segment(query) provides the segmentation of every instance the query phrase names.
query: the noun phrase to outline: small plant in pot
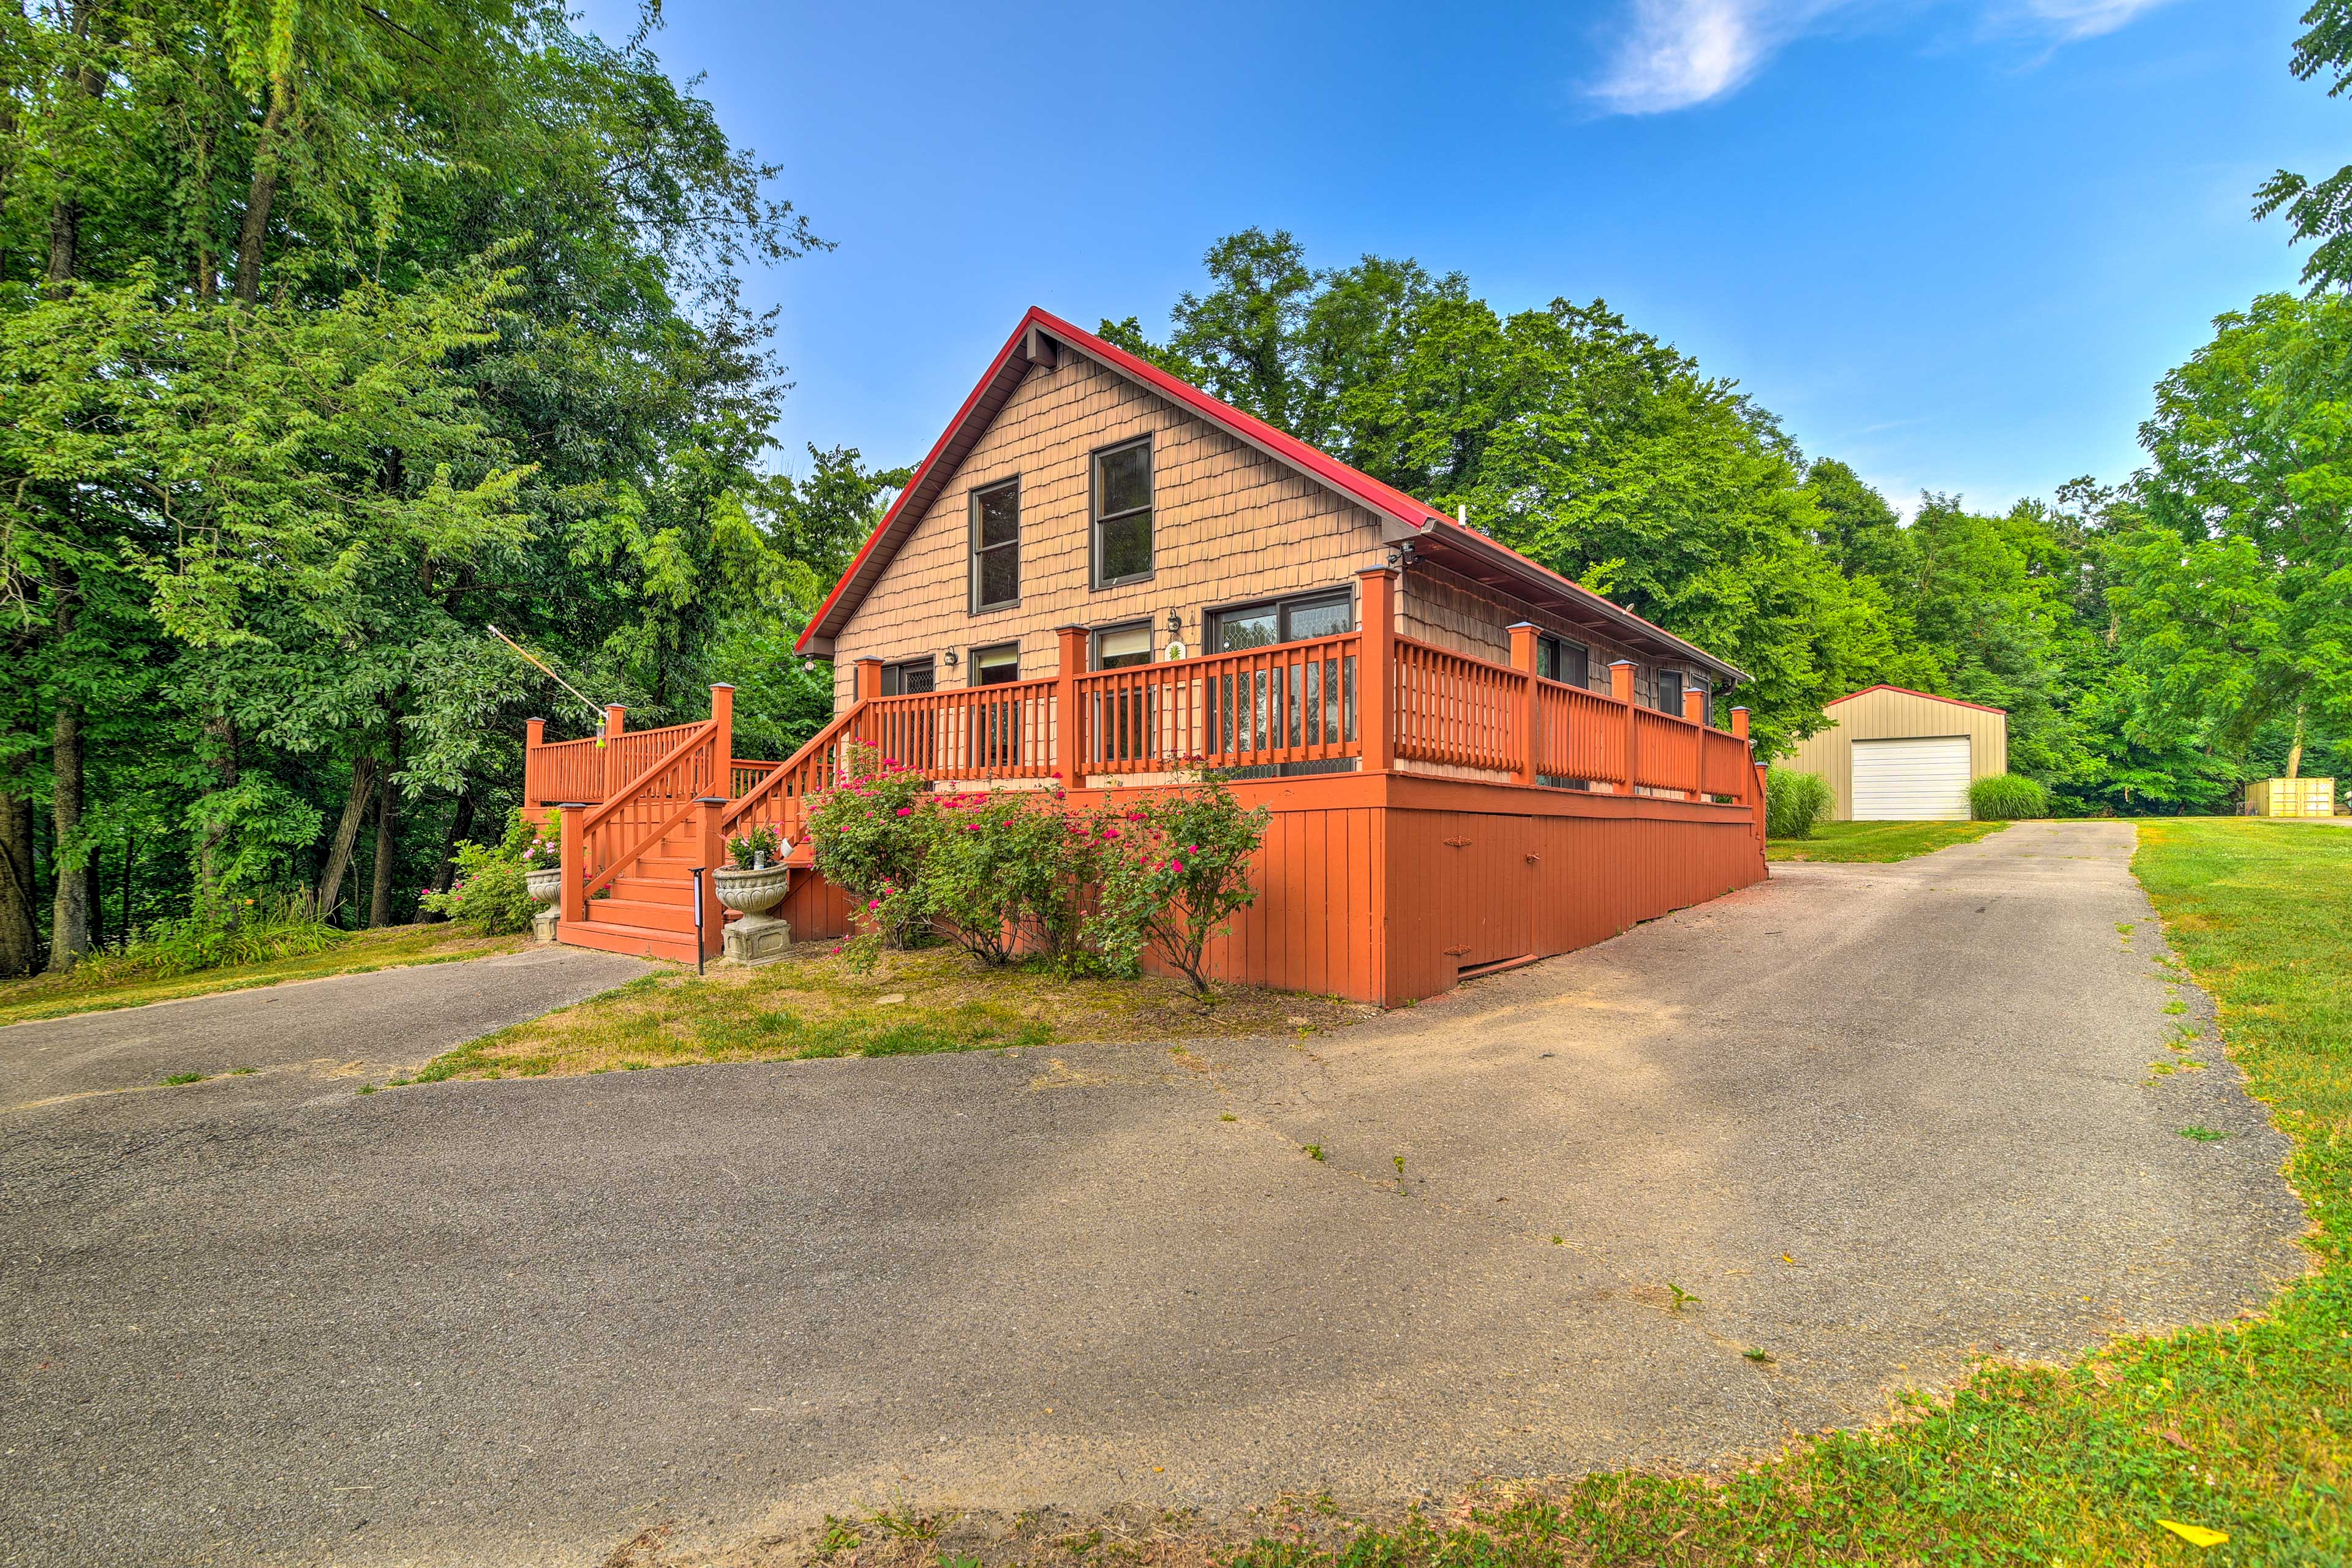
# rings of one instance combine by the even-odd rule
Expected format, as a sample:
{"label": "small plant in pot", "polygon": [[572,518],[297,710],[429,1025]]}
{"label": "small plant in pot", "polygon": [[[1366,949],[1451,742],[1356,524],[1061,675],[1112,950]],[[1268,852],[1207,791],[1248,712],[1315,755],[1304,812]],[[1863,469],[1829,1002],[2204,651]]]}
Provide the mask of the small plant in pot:
{"label": "small plant in pot", "polygon": [[772,827],[757,825],[727,842],[730,864],[713,873],[713,889],[720,902],[742,917],[728,923],[722,938],[726,955],[747,963],[778,955],[790,943],[789,923],[767,913],[784,899],[790,884],[790,872],[782,861],[786,848]]}

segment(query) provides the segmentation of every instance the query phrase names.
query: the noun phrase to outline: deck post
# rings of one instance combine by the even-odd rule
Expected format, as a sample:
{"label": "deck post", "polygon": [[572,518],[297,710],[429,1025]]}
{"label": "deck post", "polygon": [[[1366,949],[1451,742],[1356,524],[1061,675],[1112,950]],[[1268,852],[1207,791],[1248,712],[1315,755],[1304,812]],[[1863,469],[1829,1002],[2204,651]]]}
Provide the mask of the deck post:
{"label": "deck post", "polygon": [[1706,693],[1696,688],[1685,688],[1683,696],[1683,718],[1703,727],[1708,727],[1708,719]]}
{"label": "deck post", "polygon": [[732,797],[732,710],[735,688],[729,683],[716,683],[711,686],[711,719],[717,727],[713,780],[711,793],[724,798]]}
{"label": "deck post", "polygon": [[619,737],[625,732],[625,710],[624,704],[606,704],[605,712],[606,716],[605,735],[607,740]]}
{"label": "deck post", "polygon": [[854,702],[863,702],[881,696],[882,660],[872,658],[862,658],[855,661],[855,682],[853,699]]}
{"label": "deck post", "polygon": [[1613,700],[1622,705],[1624,780],[1619,790],[1628,795],[1638,793],[1635,783],[1638,771],[1636,763],[1637,729],[1634,685],[1635,667],[1632,661],[1620,659],[1610,664],[1611,693]]}
{"label": "deck post", "polygon": [[1540,731],[1541,713],[1537,668],[1538,629],[1532,623],[1520,622],[1508,626],[1510,667],[1525,673],[1524,696],[1520,717],[1522,734],[1518,755],[1514,759],[1513,776],[1516,783],[1530,786],[1537,782],[1538,763],[1542,751]]}
{"label": "deck post", "polygon": [[[1730,709],[1730,731],[1735,738],[1744,742],[1748,742],[1750,711],[1745,705]],[[1748,804],[1750,799],[1750,781],[1748,768],[1740,769],[1741,778],[1741,791],[1735,798],[1742,805]],[[1744,747],[1745,754],[1752,761],[1752,747]]]}
{"label": "deck post", "polygon": [[1066,791],[1085,788],[1087,777],[1081,709],[1076,681],[1087,668],[1088,631],[1084,627],[1066,626],[1056,628],[1058,657],[1055,699],[1054,769]]}
{"label": "deck post", "polygon": [[1360,573],[1361,648],[1358,683],[1359,723],[1363,772],[1386,772],[1393,770],[1395,755],[1394,671],[1395,618],[1395,576],[1387,567],[1367,569]]}
{"label": "deck post", "polygon": [[1769,770],[1764,763],[1753,763],[1754,788],[1752,805],[1754,829],[1759,847],[1768,843],[1768,821]]}
{"label": "deck post", "polygon": [[577,804],[559,805],[559,841],[562,883],[558,904],[560,923],[574,923],[584,921],[586,870],[583,856],[582,813],[586,808]]}
{"label": "deck post", "polygon": [[525,809],[532,809],[543,804],[539,794],[539,787],[542,781],[536,777],[539,764],[536,753],[544,744],[544,731],[546,721],[542,718],[533,718],[526,721],[526,754],[525,758],[523,805]]}
{"label": "deck post", "polygon": [[[692,835],[693,864],[705,871],[698,880],[703,908],[698,928],[702,935],[703,957],[711,956],[722,950],[726,911],[716,892],[715,872],[726,863],[721,821],[727,800],[717,795],[698,798]],[[732,688],[719,688],[725,690],[731,696]]]}

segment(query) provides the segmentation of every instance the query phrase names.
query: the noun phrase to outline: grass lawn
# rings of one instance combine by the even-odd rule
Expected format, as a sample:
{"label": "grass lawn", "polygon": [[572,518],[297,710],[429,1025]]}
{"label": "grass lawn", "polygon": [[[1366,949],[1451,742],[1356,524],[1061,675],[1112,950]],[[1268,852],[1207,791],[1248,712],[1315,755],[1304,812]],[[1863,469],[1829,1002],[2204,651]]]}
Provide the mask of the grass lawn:
{"label": "grass lawn", "polygon": [[[1170,1530],[1154,1542],[1149,1561],[1232,1568],[1568,1568],[1571,1565],[1936,1564],[2234,1564],[2263,1568],[2352,1562],[2352,832],[2284,823],[2221,819],[2144,824],[2135,865],[2194,976],[2216,996],[2227,1047],[2295,1143],[2289,1173],[2318,1221],[2312,1246],[2323,1268],[2275,1298],[2267,1317],[2115,1342],[2068,1367],[1985,1363],[1950,1399],[1912,1398],[1895,1423],[1876,1430],[1822,1435],[1727,1477],[1628,1473],[1474,1489],[1454,1506],[1370,1526],[1352,1524],[1322,1499],[1277,1505],[1255,1544]],[[1072,1560],[1021,1532],[989,1554]],[[2196,1545],[2159,1521],[2228,1537]]]}
{"label": "grass lawn", "polygon": [[169,976],[106,980],[86,973],[0,984],[0,1025],[97,1011],[341,974],[480,957],[520,949],[525,937],[477,937],[445,923],[385,928],[353,933],[330,949],[299,956]]}
{"label": "grass lawn", "polygon": [[2000,822],[1957,821],[1865,822],[1823,822],[1816,825],[1811,839],[1771,839],[1767,846],[1768,861],[1856,862],[1884,863],[1902,860],[1958,844],[1973,842],[2008,825]]}
{"label": "grass lawn", "polygon": [[1066,981],[1026,966],[991,971],[955,948],[884,954],[870,973],[852,973],[845,960],[810,943],[785,959],[756,967],[716,969],[700,978],[682,968],[642,977],[591,1000],[487,1036],[438,1058],[418,1075],[418,1081],[629,1070],[698,1062],[902,1055],[1136,1038],[1196,1038],[1323,1031],[1374,1013],[1353,1003],[1224,986],[1204,1005],[1180,980]]}

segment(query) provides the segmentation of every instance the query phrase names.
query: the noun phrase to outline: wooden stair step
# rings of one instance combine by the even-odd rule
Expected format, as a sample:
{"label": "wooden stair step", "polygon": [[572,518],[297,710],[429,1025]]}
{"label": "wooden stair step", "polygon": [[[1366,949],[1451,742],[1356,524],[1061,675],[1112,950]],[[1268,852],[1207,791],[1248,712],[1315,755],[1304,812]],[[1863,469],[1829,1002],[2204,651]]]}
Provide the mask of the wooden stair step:
{"label": "wooden stair step", "polygon": [[648,929],[689,932],[694,929],[692,903],[670,903],[617,898],[588,900],[585,908],[588,920],[600,924],[619,924]]}
{"label": "wooden stair step", "polygon": [[558,940],[566,944],[691,963],[697,959],[693,934],[591,920],[584,922],[560,922]]}

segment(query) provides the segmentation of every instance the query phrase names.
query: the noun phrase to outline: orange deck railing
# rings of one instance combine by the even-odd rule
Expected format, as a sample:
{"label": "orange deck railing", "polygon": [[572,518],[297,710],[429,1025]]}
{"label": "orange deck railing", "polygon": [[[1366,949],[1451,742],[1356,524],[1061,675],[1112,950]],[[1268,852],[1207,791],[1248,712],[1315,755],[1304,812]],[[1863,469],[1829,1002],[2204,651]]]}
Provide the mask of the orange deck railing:
{"label": "orange deck railing", "polygon": [[1318,772],[1408,766],[1503,783],[1566,785],[1758,806],[1760,788],[1740,708],[1728,732],[1710,727],[1697,693],[1675,714],[1636,705],[1631,664],[1613,665],[1605,694],[1537,677],[1535,627],[1513,627],[1510,665],[1499,664],[1382,631],[1393,614],[1392,580],[1373,573],[1364,582],[1365,630],[1277,646],[1087,672],[1084,631],[1061,633],[1061,673],[1047,679],[894,697],[879,695],[879,663],[860,661],[856,700],[786,762],[731,758],[731,688],[714,688],[711,721],[627,732],[615,708],[605,738],[547,743],[533,720],[525,758],[525,805],[570,804],[565,839],[578,839],[580,877],[591,893],[618,876],[701,805],[713,810],[712,842],[762,824],[794,844],[803,837],[808,798],[840,781],[853,743],[940,781],[1071,784],[1188,769]]}

